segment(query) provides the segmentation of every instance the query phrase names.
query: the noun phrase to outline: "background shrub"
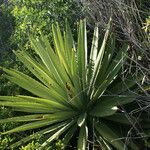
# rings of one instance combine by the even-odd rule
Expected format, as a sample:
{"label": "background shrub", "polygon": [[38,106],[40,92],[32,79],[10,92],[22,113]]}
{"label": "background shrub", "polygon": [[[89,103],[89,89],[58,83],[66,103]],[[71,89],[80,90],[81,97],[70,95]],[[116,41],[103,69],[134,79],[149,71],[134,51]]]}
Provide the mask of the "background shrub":
{"label": "background shrub", "polygon": [[42,33],[45,34],[51,39],[52,35],[51,34],[51,24],[57,21],[59,21],[62,27],[66,18],[67,18],[70,23],[71,23],[71,27],[75,28],[76,24],[75,25],[76,20],[80,17],[81,13],[81,9],[74,0],[69,0],[65,1],[61,0],[32,0],[20,1],[14,0],[16,1],[12,1],[13,5],[12,15],[15,17],[15,23],[16,23],[14,35],[12,36],[12,40],[18,44],[22,46],[23,45],[28,48],[28,44],[27,46],[26,44],[28,40],[28,35],[30,34],[34,35],[38,35]]}

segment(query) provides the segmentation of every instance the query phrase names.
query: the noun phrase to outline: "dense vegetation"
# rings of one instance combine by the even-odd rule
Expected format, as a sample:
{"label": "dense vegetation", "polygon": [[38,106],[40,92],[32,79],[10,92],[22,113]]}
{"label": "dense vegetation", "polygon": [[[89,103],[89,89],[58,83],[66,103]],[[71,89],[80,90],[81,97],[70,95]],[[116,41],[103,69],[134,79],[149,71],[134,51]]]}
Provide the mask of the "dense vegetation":
{"label": "dense vegetation", "polygon": [[[28,87],[20,86],[18,79],[15,83],[10,81],[8,75],[15,78],[14,73],[10,73],[6,68],[13,68],[28,75],[39,82],[46,84],[39,75],[39,70],[35,72],[30,68],[32,65],[26,61],[31,58],[35,61],[39,61],[43,64],[46,58],[41,56],[37,49],[36,45],[44,49],[42,42],[46,43],[46,41],[55,49],[62,65],[65,70],[57,68],[64,81],[65,86],[60,85],[66,89],[70,97],[78,95],[79,91],[84,91],[80,96],[82,102],[82,97],[86,96],[88,100],[97,99],[96,96],[100,99],[101,94],[112,96],[112,92],[115,95],[124,95],[128,92],[133,99],[129,98],[121,103],[115,100],[107,104],[102,97],[102,104],[97,103],[90,106],[90,111],[86,110],[87,113],[78,111],[74,118],[77,119],[76,124],[71,125],[68,131],[65,131],[57,140],[57,138],[45,149],[60,149],[64,148],[66,143],[68,142],[67,150],[71,146],[76,147],[76,140],[80,149],[84,149],[86,144],[91,148],[99,149],[96,147],[107,149],[111,147],[118,149],[129,147],[136,149],[142,145],[145,149],[150,147],[148,140],[149,134],[149,93],[150,89],[149,82],[150,42],[150,7],[147,0],[126,0],[121,3],[108,0],[102,3],[97,0],[90,1],[62,0],[1,0],[0,5],[0,64],[3,68],[0,69],[0,95],[9,95],[13,96],[22,94],[32,96],[37,95]],[[26,111],[22,113],[12,110],[13,108],[7,98],[6,104],[1,96],[0,105],[2,106],[0,110],[0,119],[7,119],[5,120],[0,120],[0,132],[5,132],[24,124],[22,121],[14,122],[6,118],[29,115]],[[0,149],[5,150],[12,144],[23,138],[41,130],[41,128],[31,130],[5,135],[0,135]],[[36,149],[50,136],[42,136],[33,135],[37,138],[19,146],[21,150]],[[77,60],[77,64],[74,61],[74,66],[78,65],[82,67],[77,67],[79,79],[72,79],[73,71],[70,71],[65,74],[66,70],[74,70],[70,61],[74,56]],[[65,51],[57,52],[57,47],[59,44],[67,50],[67,44],[71,49],[76,47],[77,53],[70,55],[64,53]],[[104,33],[106,38],[105,30],[106,30],[111,15],[112,21],[108,41],[103,41]],[[100,49],[102,43],[106,43],[106,49],[104,49],[104,58],[102,61],[103,54],[99,54],[99,49],[95,54],[91,52],[96,50],[95,45]],[[83,31],[85,25],[78,21],[84,18],[88,21],[86,26],[88,39],[84,41],[85,30]],[[60,32],[66,31],[64,37],[64,46],[62,46],[60,35],[57,28],[57,22],[59,22]],[[66,142],[63,137],[74,133],[73,129],[76,125],[78,126],[75,134],[71,140]],[[130,47],[125,54],[125,58],[118,56],[121,51],[122,45],[125,52],[125,43]],[[69,35],[65,42],[68,31],[65,26],[66,18],[71,28],[72,36]],[[83,68],[85,62],[83,62],[84,56],[83,52],[86,48],[86,42],[88,51],[85,51],[87,64],[86,69]],[[86,127],[89,131],[88,141],[95,142],[95,144],[87,143]],[[108,64],[119,68],[114,71],[106,66]],[[74,104],[80,111],[77,96],[77,101],[71,106],[74,110]],[[108,54],[112,55],[112,61],[106,62]],[[120,89],[122,93],[118,93],[119,89],[117,88],[118,82],[122,84]],[[88,72],[87,81],[83,80],[85,72]],[[85,90],[85,86],[88,85],[94,89]],[[121,64],[112,63],[116,61],[121,60]],[[115,129],[116,123],[121,129]],[[97,63],[94,68],[93,58]],[[66,129],[67,129],[71,122],[67,122]],[[34,40],[38,37],[41,43]],[[91,72],[95,67],[98,71]],[[62,89],[57,87],[59,94]],[[96,38],[100,32],[99,41]],[[111,141],[121,137],[121,140]],[[99,28],[99,32],[97,26],[94,31],[95,23]],[[126,126],[126,131],[123,133],[124,126]],[[21,53],[23,53],[24,58],[21,58]],[[48,74],[47,68],[43,68]],[[33,39],[28,40],[32,35]],[[62,55],[66,60],[61,59]],[[104,75],[101,78],[99,74]],[[54,132],[58,133],[59,129]],[[106,97],[106,101],[110,99]],[[75,39],[72,42],[72,37]],[[21,52],[16,51],[21,49]],[[103,67],[100,67],[101,62]],[[99,84],[102,83],[102,88]],[[32,121],[27,119],[27,122]],[[110,126],[110,121],[113,126]],[[73,89],[76,91],[69,91]],[[79,54],[80,49],[82,52]],[[99,109],[103,110],[102,113]],[[57,36],[59,37],[57,42]],[[68,44],[66,41],[70,41]],[[63,128],[63,122],[61,122]],[[96,105],[100,107],[93,106]]]}

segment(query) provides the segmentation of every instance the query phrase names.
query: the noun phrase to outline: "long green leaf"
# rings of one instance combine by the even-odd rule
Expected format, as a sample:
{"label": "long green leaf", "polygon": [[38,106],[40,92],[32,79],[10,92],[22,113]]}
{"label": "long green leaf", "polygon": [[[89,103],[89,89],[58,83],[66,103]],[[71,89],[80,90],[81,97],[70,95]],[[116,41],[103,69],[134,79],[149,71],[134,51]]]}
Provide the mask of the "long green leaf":
{"label": "long green leaf", "polygon": [[95,134],[97,141],[100,145],[99,148],[100,146],[102,150],[113,150],[113,149],[109,142],[103,137],[99,134],[100,133],[96,131],[98,130],[95,130]]}
{"label": "long green leaf", "polygon": [[129,89],[135,86],[137,82],[141,80],[142,76],[138,75],[140,76],[134,75],[128,75],[124,78],[126,79],[117,80],[120,81],[116,83],[110,90],[111,93],[115,93],[118,94],[123,93]]}
{"label": "long green leaf", "polygon": [[[52,99],[56,100],[56,99],[56,97],[59,96],[55,93],[51,93],[54,91],[51,91],[45,86],[39,82],[32,78],[18,71],[14,70],[10,69],[12,70],[10,70],[3,68],[3,69],[6,73],[10,75],[11,76],[6,76],[8,79],[25,89],[38,96],[41,97],[48,99]],[[60,102],[61,99],[62,98],[58,99],[57,100],[59,100]]]}
{"label": "long green leaf", "polygon": [[24,143],[25,143],[33,139],[36,139],[36,137],[42,136],[46,134],[48,134],[52,135],[53,132],[56,131],[62,127],[66,124],[66,122],[69,123],[68,121],[64,121],[64,122],[58,123],[56,125],[52,125],[49,127],[45,129],[39,131],[24,138],[23,138],[20,140],[9,146],[9,148],[15,148],[23,144]]}
{"label": "long green leaf", "polygon": [[70,27],[67,21],[66,22],[66,30],[64,39],[65,43],[65,49],[67,60],[71,70],[71,74],[74,76],[76,73],[77,63],[76,65],[75,51],[75,47],[73,38]]}
{"label": "long green leaf", "polygon": [[69,72],[70,74],[70,68],[68,63],[67,60],[66,62],[67,58],[66,52],[64,48],[65,48],[64,45],[64,41],[62,36],[61,33],[58,23],[57,22],[57,26],[56,27],[53,23],[52,28],[53,36],[55,48],[56,48],[57,55],[58,55],[60,60],[64,66],[68,74]]}
{"label": "long green leaf", "polygon": [[88,133],[88,129],[86,125],[84,123],[80,129],[78,140],[78,150],[86,150],[87,143]]}
{"label": "long green leaf", "polygon": [[65,84],[66,81],[67,83],[68,79],[68,78],[65,71],[63,66],[58,57],[54,51],[49,44],[49,43],[44,36],[42,37],[40,38],[42,39],[38,39],[36,40],[32,37],[30,37],[30,40],[33,47],[36,52],[40,57],[42,61],[50,72],[52,72],[56,81],[60,81],[58,82],[63,88]]}
{"label": "long green leaf", "polygon": [[22,98],[20,99],[25,100],[31,102],[37,102],[41,104],[43,104],[49,107],[50,108],[52,108],[62,110],[71,110],[75,108],[73,107],[67,103],[59,102],[61,103],[48,99],[46,99],[34,97],[28,96],[19,95],[16,97]]}
{"label": "long green leaf", "polygon": [[15,102],[25,102],[27,101],[20,98],[21,97],[13,96],[0,96],[0,101],[4,102],[2,101]]}
{"label": "long green leaf", "polygon": [[105,48],[108,37],[110,29],[111,22],[111,18],[110,18],[107,28],[107,30],[106,30],[102,44],[97,57],[96,60],[94,67],[93,75],[91,79],[90,85],[88,93],[91,94],[93,89],[93,86],[95,83],[101,67],[103,56],[104,56]]}
{"label": "long green leaf", "polygon": [[100,97],[104,92],[108,86],[109,85],[111,84],[116,77],[118,72],[121,68],[124,61],[126,55],[125,55],[124,51],[126,52],[128,48],[128,45],[124,45],[122,49],[119,52],[113,61],[110,65],[107,71],[106,70],[105,78],[103,80],[103,84],[102,82],[96,90],[93,96],[94,98],[92,99],[96,99]]}
{"label": "long green leaf", "polygon": [[41,64],[29,56],[30,55],[26,53],[28,52],[22,51],[18,51],[16,52],[15,50],[15,54],[19,59],[33,74],[42,82],[49,88],[52,90],[58,91],[57,92],[57,94],[61,94],[62,96],[62,98],[67,99],[66,93],[64,89],[61,88],[55,80],[55,77],[54,79],[52,72],[51,75],[49,71],[49,74],[46,72],[45,71],[43,68],[44,66],[46,70],[46,68],[43,63],[43,66],[39,65]]}
{"label": "long green leaf", "polygon": [[90,81],[93,75],[94,65],[95,65],[98,52],[98,45],[99,35],[98,37],[99,33],[98,26],[96,26],[94,30],[93,38],[91,50],[90,54],[90,58],[88,68],[87,81],[89,85],[90,83]]}
{"label": "long green leaf", "polygon": [[54,116],[50,114],[36,114],[34,115],[29,115],[23,116],[15,117],[4,119],[0,119],[0,124],[4,123],[15,122],[25,122],[32,121],[43,120]]}
{"label": "long green leaf", "polygon": [[80,23],[78,37],[78,47],[77,52],[78,68],[79,76],[81,84],[83,89],[86,87],[86,75],[87,71],[86,73],[87,67],[87,37],[86,33],[87,35],[86,30],[86,21],[84,20],[82,21],[81,19]]}
{"label": "long green leaf", "polygon": [[[46,42],[46,44],[45,44],[47,48],[46,49],[47,52],[50,57],[51,58],[55,69],[54,70],[56,69],[60,76],[62,77],[63,81],[64,81],[62,86],[66,89],[66,93],[68,93],[66,87],[66,83],[67,85],[69,81],[69,85],[70,83],[73,88],[72,82],[73,82],[74,85],[74,81],[76,83],[78,83],[76,79],[76,78],[72,81],[66,72],[64,69],[63,65],[62,67],[61,64],[54,58],[57,57],[53,54],[54,52],[51,53],[52,49],[50,52],[49,49],[51,49],[51,48],[47,40],[47,39],[44,38],[46,37],[43,37],[44,39],[42,40]],[[79,87],[79,85],[77,89],[80,90]],[[75,76],[77,76],[76,73]],[[70,101],[69,97],[68,98]]]}
{"label": "long green leaf", "polygon": [[12,107],[26,108],[33,108],[34,109],[35,108],[41,110],[39,109],[44,110],[48,111],[48,109],[51,113],[50,109],[52,109],[48,107],[48,106],[37,103],[27,102],[8,102],[4,101],[6,102],[0,102],[1,107],[2,106],[6,106],[10,107],[14,108]]}
{"label": "long green leaf", "polygon": [[[68,107],[62,104],[60,104],[56,102],[46,99],[30,97],[31,96],[0,96],[0,105],[3,106],[7,106],[13,108],[13,110],[18,111],[26,112],[37,113],[48,113],[62,110],[66,111],[64,110],[70,110],[68,109],[73,107]],[[71,110],[72,112],[72,109]]]}
{"label": "long green leaf", "polygon": [[95,83],[97,87],[98,86],[99,86],[106,77],[106,72],[111,63],[110,63],[112,59],[115,48],[115,36],[112,34],[111,34],[109,39],[108,40],[108,41],[106,45],[105,52],[101,67],[99,71],[99,73]]}
{"label": "long green leaf", "polygon": [[120,138],[116,132],[111,129],[105,124],[101,122],[95,124],[95,128],[102,137],[103,137],[110,143],[118,150],[122,150],[124,147],[124,143],[120,140],[118,139]]}
{"label": "long green leaf", "polygon": [[75,122],[73,121],[69,122],[71,123],[67,123],[61,128],[57,131],[44,142],[38,149],[38,150],[42,150],[51,142],[63,133]]}
{"label": "long green leaf", "polygon": [[136,122],[137,121],[135,117],[131,116],[128,116],[123,113],[116,113],[113,115],[109,116],[104,119],[106,119],[119,123],[119,124],[132,125],[132,122]]}
{"label": "long green leaf", "polygon": [[10,134],[11,133],[24,131],[38,128],[47,126],[56,122],[59,122],[61,120],[50,119],[47,119],[43,120],[37,121],[23,125],[20,126],[10,130],[3,133],[2,132],[3,136],[5,134]]}
{"label": "long green leaf", "polygon": [[75,132],[77,129],[77,125],[76,124],[72,126],[68,131],[65,136],[63,140],[64,145],[63,149],[64,147],[64,150],[70,140],[73,136]]}
{"label": "long green leaf", "polygon": [[117,110],[117,106],[125,104],[130,103],[135,100],[135,96],[134,95],[126,96],[120,95],[122,96],[113,96],[115,97],[111,96],[105,97],[101,99],[99,99],[97,103],[95,105],[90,112],[91,115],[99,117],[103,117],[108,116],[114,114]]}

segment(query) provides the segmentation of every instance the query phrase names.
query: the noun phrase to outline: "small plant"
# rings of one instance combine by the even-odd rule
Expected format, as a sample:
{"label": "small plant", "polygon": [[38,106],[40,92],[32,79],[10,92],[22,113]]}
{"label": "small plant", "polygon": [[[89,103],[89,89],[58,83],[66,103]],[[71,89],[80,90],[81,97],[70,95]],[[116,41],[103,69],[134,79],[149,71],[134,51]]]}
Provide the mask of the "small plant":
{"label": "small plant", "polygon": [[[113,147],[118,150],[122,150],[127,144],[125,139],[131,128],[135,129],[135,123],[139,121],[126,112],[123,108],[129,108],[132,110],[131,104],[134,104],[136,95],[135,93],[129,90],[135,86],[134,77],[128,76],[123,80],[119,79],[120,70],[126,58],[129,47],[126,43],[115,54],[115,39],[112,35],[109,39],[109,33],[111,22],[110,20],[102,43],[99,50],[99,44],[98,40],[99,34],[98,27],[95,27],[91,49],[89,58],[88,58],[86,22],[85,20],[81,20],[79,24],[78,33],[78,38],[77,45],[74,41],[72,35],[69,25],[66,23],[66,30],[62,36],[58,23],[57,25],[52,24],[53,40],[54,38],[53,48],[51,47],[47,38],[43,35],[36,39],[31,36],[30,41],[32,46],[35,51],[36,55],[34,56],[25,51],[20,51],[14,52],[19,59],[32,73],[35,77],[31,77],[21,72],[11,69],[1,68],[6,74],[5,76],[11,81],[23,88],[29,91],[33,95],[29,96],[20,95],[14,96],[0,96],[0,105],[11,108],[15,111],[28,113],[25,115],[19,115],[11,118],[1,119],[0,123],[17,122],[23,122],[27,123],[2,133],[2,135],[30,130],[34,130],[35,133],[23,138],[9,147],[16,148],[22,144],[34,139],[38,136],[42,135],[47,139],[36,149],[41,150],[49,146],[51,142],[59,137],[62,138],[64,146],[62,147],[65,149],[69,143],[76,143],[75,140],[77,140],[77,145],[73,145],[79,150],[85,150],[87,147],[92,148],[98,146],[104,149],[110,149]],[[130,145],[134,150],[138,147],[132,141]]]}
{"label": "small plant", "polygon": [[148,38],[150,38],[150,15],[148,18],[147,17],[143,27],[144,31],[148,34]]}
{"label": "small plant", "polygon": [[34,142],[33,140],[32,142],[25,146],[20,146],[22,147],[18,149],[20,150],[36,150],[38,148],[39,144]]}
{"label": "small plant", "polygon": [[7,135],[6,135],[2,137],[0,135],[0,150],[4,150],[7,149],[7,148],[10,144],[13,140],[14,142],[14,139]]}

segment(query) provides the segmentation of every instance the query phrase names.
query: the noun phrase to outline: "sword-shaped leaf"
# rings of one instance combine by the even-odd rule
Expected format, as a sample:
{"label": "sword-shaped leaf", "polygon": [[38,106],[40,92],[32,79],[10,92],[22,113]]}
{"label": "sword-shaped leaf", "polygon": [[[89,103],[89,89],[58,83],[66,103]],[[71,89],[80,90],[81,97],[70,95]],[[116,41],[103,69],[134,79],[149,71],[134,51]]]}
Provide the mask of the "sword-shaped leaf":
{"label": "sword-shaped leaf", "polygon": [[52,125],[49,127],[39,131],[26,137],[21,139],[20,141],[16,142],[8,147],[11,148],[15,148],[23,144],[24,143],[25,143],[31,140],[36,139],[36,137],[42,136],[46,134],[49,134],[49,136],[52,135],[53,132],[56,131],[65,125],[66,125],[66,122],[69,123],[69,121],[63,121],[65,122],[58,123],[54,125]]}
{"label": "sword-shaped leaf", "polygon": [[12,133],[17,132],[25,131],[38,128],[50,125],[54,123],[59,122],[59,120],[55,119],[57,120],[53,119],[52,120],[50,119],[47,119],[43,120],[37,121],[23,125],[20,126],[10,130],[3,133],[2,132],[2,136],[4,134],[8,134]]}
{"label": "sword-shaped leaf", "polygon": [[29,115],[23,116],[15,117],[4,119],[0,119],[0,124],[4,123],[13,122],[22,122],[35,121],[42,120],[53,117],[54,119],[53,115],[49,114],[37,114],[33,115]]}
{"label": "sword-shaped leaf", "polygon": [[98,26],[96,26],[94,30],[93,38],[91,50],[90,54],[90,58],[88,66],[88,70],[87,79],[88,84],[89,84],[91,79],[93,75],[94,65],[95,65],[98,52],[98,45],[99,35],[98,37],[99,33]]}
{"label": "sword-shaped leaf", "polygon": [[107,98],[107,96],[103,98],[98,100],[98,101],[95,105],[90,112],[91,115],[99,117],[103,117],[112,115],[118,110],[117,107],[117,106],[133,102],[135,99],[135,95],[129,95],[131,96],[127,95],[129,96],[108,96]]}
{"label": "sword-shaped leaf", "polygon": [[102,137],[103,137],[116,148],[116,149],[121,150],[124,148],[124,144],[119,138],[121,137],[116,133],[114,133],[116,132],[112,130],[114,129],[111,129],[105,124],[101,122],[95,124],[95,128]]}
{"label": "sword-shaped leaf", "polygon": [[97,56],[96,61],[94,66],[93,75],[91,79],[89,90],[89,94],[91,94],[93,89],[93,85],[94,86],[100,70],[102,64],[102,60],[104,56],[105,48],[109,33],[110,30],[111,20],[110,18],[107,28],[107,29],[105,33],[103,41],[100,49]]}
{"label": "sword-shaped leaf", "polygon": [[84,124],[83,124],[80,129],[78,140],[78,150],[86,150],[88,135],[88,129],[86,125]]}
{"label": "sword-shaped leaf", "polygon": [[60,95],[61,93],[62,97],[62,98],[67,99],[67,96],[65,91],[57,82],[53,76],[53,73],[44,72],[46,71],[42,68],[44,67],[46,68],[43,63],[43,66],[40,65],[40,63],[33,59],[27,52],[23,51],[18,51],[16,52],[15,53],[15,54],[19,59],[39,80],[50,89],[56,91]]}
{"label": "sword-shaped leaf", "polygon": [[72,126],[68,131],[65,136],[63,140],[64,146],[63,148],[65,149],[65,148],[73,136],[77,129],[77,125],[76,124]]}
{"label": "sword-shaped leaf", "polygon": [[85,89],[86,85],[86,82],[87,78],[86,80],[87,68],[87,37],[86,33],[87,35],[86,30],[86,22],[85,20],[81,20],[79,24],[78,40],[77,56],[78,69],[80,81],[82,86],[82,89]]}
{"label": "sword-shaped leaf", "polygon": [[121,50],[120,50],[115,58],[110,65],[106,72],[105,77],[106,78],[104,78],[102,83],[100,83],[99,87],[98,87],[93,96],[93,99],[96,99],[100,97],[105,91],[109,85],[113,82],[117,75],[117,74],[121,68],[125,59],[126,54],[125,53],[128,49],[128,45],[125,44]]}
{"label": "sword-shaped leaf", "polygon": [[38,149],[38,150],[42,150],[51,142],[58,137],[59,137],[59,135],[63,133],[72,125],[74,121],[69,122],[71,123],[67,123],[61,128],[57,131],[44,142]]}

